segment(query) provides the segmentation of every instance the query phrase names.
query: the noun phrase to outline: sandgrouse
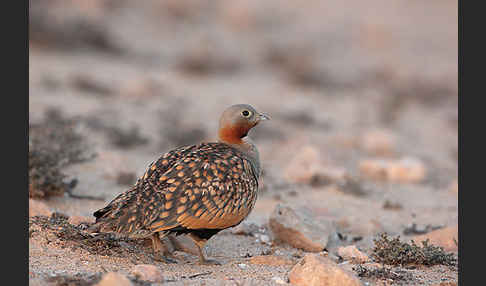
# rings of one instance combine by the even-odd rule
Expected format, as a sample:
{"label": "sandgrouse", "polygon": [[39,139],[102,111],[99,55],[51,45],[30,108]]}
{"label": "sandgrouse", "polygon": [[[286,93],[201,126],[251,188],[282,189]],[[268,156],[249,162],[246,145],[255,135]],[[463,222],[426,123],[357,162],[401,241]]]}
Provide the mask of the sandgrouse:
{"label": "sandgrouse", "polygon": [[200,264],[220,264],[219,262],[205,258],[202,250],[206,242],[221,230],[238,225],[248,216],[254,206],[257,196],[258,185],[261,169],[258,150],[247,135],[250,129],[257,125],[260,121],[270,119],[267,115],[257,112],[251,105],[240,104],[231,106],[224,111],[219,122],[219,141],[180,147],[168,152],[149,165],[148,169],[132,188],[116,197],[105,207],[95,212],[96,222],[90,229],[100,232],[111,232],[122,234],[132,238],[151,238],[153,249],[159,260],[173,262],[167,248],[160,239],[170,234],[188,234],[197,245]]}

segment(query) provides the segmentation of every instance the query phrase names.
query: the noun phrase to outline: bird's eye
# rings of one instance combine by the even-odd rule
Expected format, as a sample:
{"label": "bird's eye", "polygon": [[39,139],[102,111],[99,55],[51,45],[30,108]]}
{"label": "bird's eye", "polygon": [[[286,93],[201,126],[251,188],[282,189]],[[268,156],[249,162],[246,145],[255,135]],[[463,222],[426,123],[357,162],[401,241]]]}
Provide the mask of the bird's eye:
{"label": "bird's eye", "polygon": [[247,110],[243,110],[241,114],[245,117],[249,117],[251,114],[251,112]]}

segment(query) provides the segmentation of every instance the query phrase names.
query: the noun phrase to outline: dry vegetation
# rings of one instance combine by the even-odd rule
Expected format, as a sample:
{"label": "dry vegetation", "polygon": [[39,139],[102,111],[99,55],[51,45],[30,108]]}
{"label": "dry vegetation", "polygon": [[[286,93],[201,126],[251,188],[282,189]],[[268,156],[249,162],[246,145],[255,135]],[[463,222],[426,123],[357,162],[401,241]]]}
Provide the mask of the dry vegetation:
{"label": "dry vegetation", "polygon": [[[151,264],[162,270],[166,285],[266,285],[289,284],[289,272],[309,253],[279,240],[269,224],[270,217],[279,202],[292,207],[298,217],[305,218],[307,229],[295,231],[327,242],[326,251],[318,253],[333,260],[339,269],[347,269],[362,282],[372,285],[428,285],[457,282],[458,246],[450,244],[457,236],[457,231],[436,234],[430,240],[414,239],[418,235],[428,235],[444,229],[454,231],[457,221],[458,128],[457,55],[457,1],[414,2],[374,0],[370,2],[352,1],[344,5],[339,1],[257,1],[168,0],[164,1],[75,1],[49,0],[30,2],[29,47],[29,197],[51,211],[51,216],[33,216],[29,218],[29,281],[36,285],[96,285],[107,272],[122,273],[134,285],[160,285],[141,280],[130,272],[136,264]],[[250,134],[258,147],[263,164],[263,174],[256,206],[245,224],[218,234],[207,245],[207,254],[224,262],[219,268],[196,265],[193,254],[175,251],[182,263],[167,265],[153,260],[149,241],[125,239],[108,235],[92,236],[84,232],[93,219],[91,214],[136,182],[151,162],[170,149],[183,145],[215,140],[219,114],[227,106],[236,103],[248,103],[271,116],[272,120],[256,127]],[[338,248],[352,245],[368,262],[360,263],[338,256]]]}

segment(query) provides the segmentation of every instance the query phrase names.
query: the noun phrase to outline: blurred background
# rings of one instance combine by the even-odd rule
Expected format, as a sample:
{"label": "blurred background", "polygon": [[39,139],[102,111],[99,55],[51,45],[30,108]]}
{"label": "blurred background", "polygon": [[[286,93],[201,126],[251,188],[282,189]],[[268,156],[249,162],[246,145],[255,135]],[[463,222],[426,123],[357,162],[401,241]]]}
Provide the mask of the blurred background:
{"label": "blurred background", "polygon": [[[31,1],[30,5],[29,44],[29,116],[31,141],[51,127],[47,148],[65,151],[56,164],[63,166],[58,183],[73,194],[100,197],[101,200],[77,200],[67,196],[54,197],[46,201],[50,208],[68,213],[87,216],[133,184],[151,162],[173,147],[216,139],[219,115],[228,105],[247,102],[273,118],[250,132],[259,149],[264,168],[263,183],[256,207],[249,220],[264,224],[276,203],[288,203],[295,207],[304,206],[320,215],[333,218],[343,230],[364,237],[363,244],[369,246],[372,236],[382,231],[404,235],[413,223],[427,230],[457,224],[458,94],[458,16],[457,1],[421,1],[409,0],[337,1],[176,0],[156,1],[97,0],[63,1],[59,0]],[[70,137],[64,142],[57,137],[64,128]],[[31,197],[48,198],[49,194],[36,195],[31,181]]]}

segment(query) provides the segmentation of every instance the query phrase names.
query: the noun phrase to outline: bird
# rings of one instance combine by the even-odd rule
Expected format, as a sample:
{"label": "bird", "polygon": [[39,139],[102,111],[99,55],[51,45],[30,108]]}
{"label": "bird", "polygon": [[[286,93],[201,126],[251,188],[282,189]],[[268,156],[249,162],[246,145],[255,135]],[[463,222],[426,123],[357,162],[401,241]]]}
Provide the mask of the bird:
{"label": "bird", "polygon": [[153,251],[157,260],[169,263],[178,263],[161,240],[168,235],[188,235],[194,242],[198,249],[199,263],[205,265],[222,265],[216,260],[206,258],[203,252],[204,246],[209,239],[220,231],[240,224],[250,213],[254,207],[257,197],[259,182],[262,172],[258,149],[249,137],[248,132],[262,121],[271,119],[267,114],[258,112],[250,104],[235,104],[225,109],[219,119],[218,141],[214,142],[202,142],[194,145],[178,147],[164,154],[150,164],[147,170],[130,189],[120,194],[104,207],[94,212],[95,222],[89,229],[93,232],[121,234],[130,238],[151,238]]}

